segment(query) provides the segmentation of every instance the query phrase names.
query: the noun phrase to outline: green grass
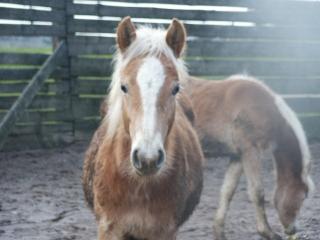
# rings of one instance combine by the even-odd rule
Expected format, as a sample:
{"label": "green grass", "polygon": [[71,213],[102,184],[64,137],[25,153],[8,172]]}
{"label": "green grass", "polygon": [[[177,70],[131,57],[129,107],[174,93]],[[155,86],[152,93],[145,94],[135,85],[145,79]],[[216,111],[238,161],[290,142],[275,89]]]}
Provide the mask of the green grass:
{"label": "green grass", "polygon": [[112,59],[113,57],[113,55],[111,54],[87,54],[83,55],[79,55],[79,57],[87,58],[91,58],[106,59]]}
{"label": "green grass", "polygon": [[26,84],[30,81],[28,80],[0,80],[0,86],[2,83],[2,85],[17,84],[25,83]]}
{"label": "green grass", "polygon": [[79,75],[78,80],[82,81],[80,80],[103,80],[108,81],[112,80],[112,77],[110,76],[102,77],[96,76],[98,77],[90,76],[80,76]]}
{"label": "green grass", "polygon": [[[12,92],[10,93],[0,93],[0,98],[13,97],[19,97],[21,94],[21,92]],[[38,91],[37,96],[55,96],[58,94],[55,92],[39,92]]]}
{"label": "green grass", "polygon": [[[23,83],[27,84],[30,80],[1,80],[0,78],[0,85],[3,84],[3,85],[12,84],[19,84]],[[44,81],[46,82],[45,83],[49,84],[53,84],[57,82],[53,79],[48,79]]]}
{"label": "green grass", "polygon": [[21,93],[14,92],[12,93],[0,93],[0,98],[11,97],[16,97],[20,96]]}
{"label": "green grass", "polygon": [[[40,125],[52,126],[57,125],[66,124],[66,122],[60,121],[44,121],[40,122]],[[18,126],[30,126],[39,125],[39,123],[38,122],[19,122],[15,124]]]}
{"label": "green grass", "polygon": [[52,49],[53,48],[4,48],[0,47],[0,53],[30,53],[37,54],[35,53],[42,54],[51,54],[53,52]]}
{"label": "green grass", "polygon": [[79,98],[84,98],[97,99],[101,99],[105,97],[107,95],[103,94],[81,94],[80,93]]}
{"label": "green grass", "polygon": [[[44,109],[38,108],[34,108],[32,109],[27,109],[24,111],[31,113],[42,112],[40,113],[55,112],[57,111],[56,108],[42,108]],[[8,109],[0,109],[0,113],[4,113],[8,112]]]}
{"label": "green grass", "polygon": [[39,65],[35,65],[19,64],[0,64],[0,69],[37,69],[41,66]]}
{"label": "green grass", "polygon": [[41,91],[36,94],[39,96],[57,96],[57,93],[55,92],[41,92]]}

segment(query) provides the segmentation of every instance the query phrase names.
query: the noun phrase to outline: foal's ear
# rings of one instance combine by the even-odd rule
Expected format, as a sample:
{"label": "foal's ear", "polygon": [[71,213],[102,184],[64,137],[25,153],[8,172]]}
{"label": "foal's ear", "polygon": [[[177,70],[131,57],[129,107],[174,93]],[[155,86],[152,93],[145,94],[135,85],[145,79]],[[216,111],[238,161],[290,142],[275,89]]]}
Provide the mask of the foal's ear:
{"label": "foal's ear", "polygon": [[173,18],[172,22],[169,27],[167,31],[166,40],[167,43],[173,51],[176,57],[179,58],[183,53],[186,43],[186,31],[184,25],[178,19],[174,18]]}
{"label": "foal's ear", "polygon": [[122,53],[125,51],[136,38],[136,31],[135,27],[131,21],[131,20],[130,16],[126,16],[118,25],[117,30],[117,41],[118,47]]}

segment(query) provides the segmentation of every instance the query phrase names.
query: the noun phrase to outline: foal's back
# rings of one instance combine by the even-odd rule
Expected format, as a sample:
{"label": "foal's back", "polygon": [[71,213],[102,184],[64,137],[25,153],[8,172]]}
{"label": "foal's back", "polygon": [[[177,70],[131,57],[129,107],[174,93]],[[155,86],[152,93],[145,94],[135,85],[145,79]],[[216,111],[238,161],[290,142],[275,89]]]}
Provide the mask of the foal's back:
{"label": "foal's back", "polygon": [[212,153],[219,156],[224,155],[234,155],[239,153],[237,149],[241,148],[240,144],[245,144],[244,139],[253,143],[259,143],[262,148],[267,148],[269,143],[278,129],[285,122],[280,118],[274,103],[274,99],[269,89],[250,78],[244,79],[240,77],[235,77],[222,81],[209,81],[190,77],[186,85],[189,92],[194,109],[196,121],[195,125],[199,136],[204,145],[204,149],[208,145],[213,151]]}

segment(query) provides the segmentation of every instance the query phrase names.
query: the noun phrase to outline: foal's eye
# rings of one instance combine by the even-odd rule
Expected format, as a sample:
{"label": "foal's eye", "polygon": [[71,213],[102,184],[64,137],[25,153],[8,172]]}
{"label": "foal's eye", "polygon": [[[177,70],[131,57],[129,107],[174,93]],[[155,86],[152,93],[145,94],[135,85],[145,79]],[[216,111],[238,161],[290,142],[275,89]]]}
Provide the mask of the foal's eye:
{"label": "foal's eye", "polygon": [[121,86],[121,90],[125,93],[129,92],[128,91],[128,90],[127,86],[126,86],[122,84]]}
{"label": "foal's eye", "polygon": [[174,95],[174,96],[178,93],[180,89],[180,85],[178,83],[172,90],[172,95]]}

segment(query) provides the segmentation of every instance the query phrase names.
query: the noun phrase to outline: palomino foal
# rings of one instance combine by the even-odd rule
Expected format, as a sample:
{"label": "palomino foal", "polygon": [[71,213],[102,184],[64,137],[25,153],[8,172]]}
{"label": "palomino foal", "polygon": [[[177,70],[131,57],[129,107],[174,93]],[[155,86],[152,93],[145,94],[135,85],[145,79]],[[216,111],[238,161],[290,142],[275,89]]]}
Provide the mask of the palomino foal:
{"label": "palomino foal", "polygon": [[117,29],[117,36],[118,52],[115,58],[115,68],[107,104],[108,112],[95,134],[86,154],[83,176],[83,184],[86,200],[95,213],[98,223],[98,235],[100,240],[174,240],[179,226],[190,216],[199,200],[202,187],[202,173],[203,157],[199,141],[191,123],[193,114],[190,103],[179,86],[179,80],[186,74],[183,63],[179,58],[184,48],[186,35],[183,25],[174,19],[167,32],[161,30],[157,31],[146,28],[136,30],[129,17],[121,21]]}
{"label": "palomino foal", "polygon": [[281,97],[259,81],[246,76],[233,76],[224,81],[208,81],[189,77],[184,80],[184,88],[189,92],[195,115],[195,126],[204,148],[212,150],[211,153],[216,156],[230,156],[230,162],[221,191],[220,201],[214,223],[215,239],[220,240],[226,239],[224,232],[224,225],[226,214],[241,175],[245,173],[247,179],[249,196],[255,207],[258,232],[267,239],[282,239],[279,235],[273,232],[267,220],[264,204],[264,193],[261,173],[264,160],[274,159],[277,180],[274,201],[281,222],[287,234],[291,236],[296,232],[295,221],[303,202],[313,185],[310,175],[310,164],[311,158],[306,138],[301,124],[294,113]]}

